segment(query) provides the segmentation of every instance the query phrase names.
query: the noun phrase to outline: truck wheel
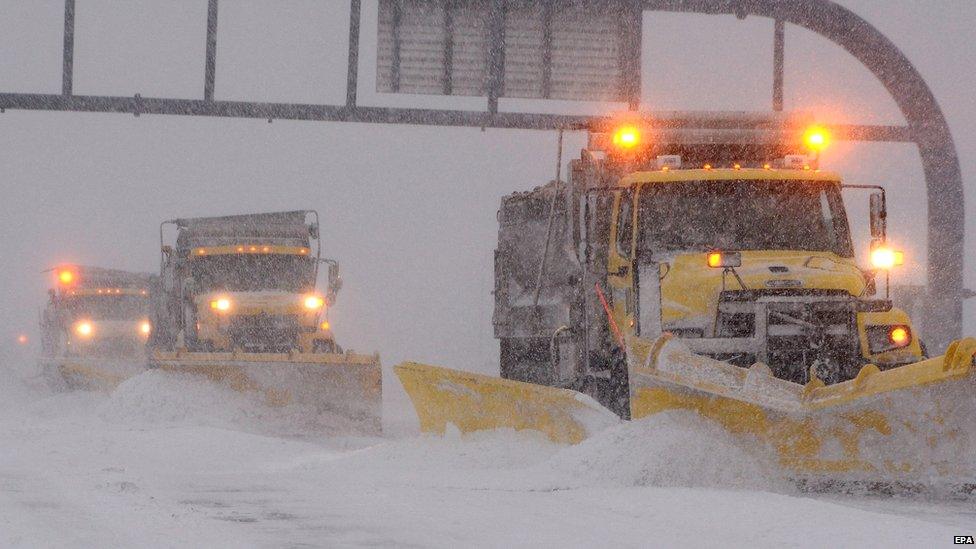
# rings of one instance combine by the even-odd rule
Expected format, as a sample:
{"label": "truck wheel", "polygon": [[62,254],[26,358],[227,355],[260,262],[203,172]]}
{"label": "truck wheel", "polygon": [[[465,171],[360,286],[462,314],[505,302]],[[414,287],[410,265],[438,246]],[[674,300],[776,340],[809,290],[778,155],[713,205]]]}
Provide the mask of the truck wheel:
{"label": "truck wheel", "polygon": [[552,386],[556,374],[552,371],[552,365],[550,360],[549,341],[543,338],[502,338],[500,342],[500,378]]}
{"label": "truck wheel", "polygon": [[578,391],[592,398],[603,406],[607,406],[609,390],[610,385],[609,380],[602,378],[586,377],[583,381]]}
{"label": "truck wheel", "polygon": [[630,400],[629,379],[625,354],[621,352],[614,352],[609,359],[610,378],[587,376],[579,386],[579,391],[593,398],[599,403],[611,411],[622,419],[629,420],[631,416],[630,411]]}
{"label": "truck wheel", "polygon": [[615,348],[610,359],[610,364],[609,403],[608,408],[623,419],[627,420],[631,419],[630,406],[630,397],[629,372],[626,354],[618,348]]}

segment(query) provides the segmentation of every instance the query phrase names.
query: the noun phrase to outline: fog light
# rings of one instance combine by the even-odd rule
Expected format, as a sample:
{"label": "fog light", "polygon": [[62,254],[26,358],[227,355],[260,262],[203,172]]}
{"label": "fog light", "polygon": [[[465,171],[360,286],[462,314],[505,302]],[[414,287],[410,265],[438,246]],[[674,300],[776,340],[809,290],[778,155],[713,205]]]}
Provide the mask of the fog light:
{"label": "fog light", "polygon": [[912,335],[911,328],[906,325],[870,325],[865,327],[869,348],[871,354],[877,354],[894,350],[906,348],[912,343]]}
{"label": "fog light", "polygon": [[910,341],[910,333],[907,327],[898,326],[891,329],[889,335],[889,339],[895,346],[901,347],[906,346]]}
{"label": "fog light", "polygon": [[212,309],[222,312],[226,312],[230,309],[232,304],[229,298],[219,298],[209,302]]}
{"label": "fog light", "polygon": [[707,254],[707,263],[710,268],[733,268],[741,266],[741,252],[711,252]]}

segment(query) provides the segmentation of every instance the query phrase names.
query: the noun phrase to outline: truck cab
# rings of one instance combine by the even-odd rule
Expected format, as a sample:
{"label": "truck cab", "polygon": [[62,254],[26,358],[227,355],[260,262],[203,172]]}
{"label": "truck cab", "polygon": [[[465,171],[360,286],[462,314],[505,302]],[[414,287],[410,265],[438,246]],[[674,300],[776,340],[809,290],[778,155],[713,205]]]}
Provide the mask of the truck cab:
{"label": "truck cab", "polygon": [[[775,116],[761,129],[734,131],[736,112],[703,125],[715,130],[660,128],[640,120],[609,119],[605,125],[589,128],[589,144],[569,166],[570,178],[504,197],[499,212],[499,241],[495,256],[495,335],[500,341],[501,377],[584,391],[621,415],[628,413],[626,341],[636,335],[652,339],[667,331],[694,352],[744,367],[762,363],[777,377],[802,384],[816,379],[828,384],[854,378],[866,363],[886,369],[921,360],[925,351],[907,314],[891,305],[886,281],[880,297],[878,278],[904,259],[886,240],[885,193],[881,187],[845,184],[837,174],[819,170],[819,153],[830,140],[825,129],[795,117]],[[845,207],[845,194],[866,194],[871,204],[871,269],[858,265]]]}
{"label": "truck cab", "polygon": [[[338,351],[328,318],[328,308],[333,304],[341,282],[335,261],[321,259],[318,238],[318,214],[312,210],[207,218],[179,219],[164,223],[175,227],[175,246],[162,243],[162,298],[157,308],[162,327],[157,343],[167,349],[185,349],[191,351],[234,351],[255,353],[316,352],[332,353]],[[317,290],[319,268],[324,262],[328,267],[328,288],[324,293]]]}
{"label": "truck cab", "polygon": [[[617,324],[632,329],[639,321],[635,275],[655,266],[660,303],[646,306],[645,313],[660,312],[659,329],[672,333],[703,353],[744,367],[763,361],[777,377],[799,383],[809,382],[811,373],[830,383],[853,378],[866,362],[885,369],[920,360],[923,351],[906,314],[884,299],[876,298],[875,272],[857,265],[843,198],[843,184],[837,174],[815,170],[737,166],[632,172],[621,179],[615,194],[607,284],[612,297],[612,313]],[[644,280],[645,289],[654,287]]]}
{"label": "truck cab", "polygon": [[149,288],[151,279],[150,275],[94,267],[71,265],[60,265],[52,270],[55,280],[46,306],[41,315],[42,352],[46,358],[73,357],[145,359],[145,343],[151,334]]}

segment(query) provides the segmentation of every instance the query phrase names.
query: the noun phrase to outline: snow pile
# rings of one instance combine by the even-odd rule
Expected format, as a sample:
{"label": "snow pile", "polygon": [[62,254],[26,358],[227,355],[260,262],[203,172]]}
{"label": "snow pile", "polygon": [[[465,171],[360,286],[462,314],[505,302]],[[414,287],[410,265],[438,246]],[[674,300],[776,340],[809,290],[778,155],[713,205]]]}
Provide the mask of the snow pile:
{"label": "snow pile", "polygon": [[205,426],[265,434],[300,437],[328,434],[356,434],[356,428],[348,419],[297,404],[270,406],[260,392],[240,392],[197,375],[150,370],[121,383],[103,404],[99,413],[103,420],[140,426],[169,425]]}
{"label": "snow pile", "polygon": [[763,490],[787,492],[791,489],[769,456],[753,448],[747,448],[718,426],[689,412],[673,412],[612,427],[574,447],[551,443],[543,434],[530,431],[499,430],[462,435],[449,431],[445,437],[424,436],[378,444],[347,455],[337,461],[333,455],[280,465],[309,471],[342,470],[365,472],[375,481],[401,485],[433,484],[453,489],[547,492],[567,490],[646,487],[680,487]]}
{"label": "snow pile", "polygon": [[241,422],[253,415],[253,405],[246,396],[197,377],[151,370],[125,381],[116,388],[102,407],[100,414],[104,419],[148,424],[185,423],[213,426],[224,426]]}
{"label": "snow pile", "polygon": [[774,490],[786,488],[781,473],[770,456],[757,447],[749,449],[719,426],[690,412],[669,412],[609,429],[575,446],[566,448],[532,475],[538,478],[547,478],[555,486],[631,487],[635,486],[744,488]]}
{"label": "snow pile", "polygon": [[15,369],[15,363],[8,359],[0,359],[0,411],[6,413],[10,410],[14,410],[21,407],[27,401],[25,395],[27,389],[20,376]]}
{"label": "snow pile", "polygon": [[60,417],[67,414],[74,414],[93,405],[102,396],[87,391],[67,392],[62,393],[52,389],[50,379],[41,372],[35,360],[7,357],[0,361],[0,413],[6,418],[15,418],[48,419]]}
{"label": "snow pile", "polygon": [[574,397],[583,406],[573,411],[573,417],[585,430],[589,438],[611,427],[621,423],[620,418],[615,414],[600,404],[593,398],[585,394],[577,393]]}
{"label": "snow pile", "polygon": [[198,377],[151,371],[124,382],[112,395],[84,392],[53,394],[25,389],[16,377],[0,372],[0,542],[0,546],[424,546],[636,546],[657,545],[808,546],[923,545],[971,528],[972,507],[885,501],[883,510],[870,500],[845,498],[834,501],[776,493],[776,474],[768,474],[765,457],[734,442],[723,430],[691,413],[668,413],[609,428],[576,447],[557,445],[538,432],[512,430],[379,440],[324,437],[300,441],[243,432],[289,427],[291,410],[269,408],[258,393],[240,393]]}

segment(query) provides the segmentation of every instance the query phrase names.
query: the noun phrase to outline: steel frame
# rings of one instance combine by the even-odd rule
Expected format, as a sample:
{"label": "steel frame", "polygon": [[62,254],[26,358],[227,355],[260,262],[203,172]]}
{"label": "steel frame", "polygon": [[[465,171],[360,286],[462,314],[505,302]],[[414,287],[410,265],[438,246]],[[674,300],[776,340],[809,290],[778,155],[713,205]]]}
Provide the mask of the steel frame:
{"label": "steel frame", "polygon": [[[640,91],[641,16],[645,10],[764,17],[774,20],[774,64],[772,110],[783,109],[783,64],[786,23],[809,29],[841,46],[874,74],[896,102],[908,122],[907,126],[832,125],[837,139],[863,141],[912,142],[918,146],[926,179],[928,202],[928,291],[922,329],[930,349],[941,349],[961,333],[963,288],[964,224],[963,188],[957,153],[945,119],[924,79],[893,43],[861,17],[829,0],[613,0],[620,13],[627,72],[621,86],[629,106],[636,108]],[[469,111],[361,106],[357,99],[362,0],[350,0],[349,44],[346,100],[344,106],[214,100],[217,44],[218,0],[208,0],[203,99],[192,99],[74,95],[73,86],[75,0],[65,0],[62,94],[0,93],[0,113],[6,109],[203,116],[246,118],[529,129],[541,130],[583,128],[597,121],[601,117],[527,113],[499,112],[499,99],[504,96],[504,32],[506,0],[484,0],[490,7],[488,20],[490,43],[486,84],[487,111]],[[661,127],[701,128],[702,119],[689,113],[657,113],[652,118]],[[543,0],[548,15],[566,0]],[[464,5],[449,2],[455,10]],[[398,67],[394,56],[394,76]]]}

